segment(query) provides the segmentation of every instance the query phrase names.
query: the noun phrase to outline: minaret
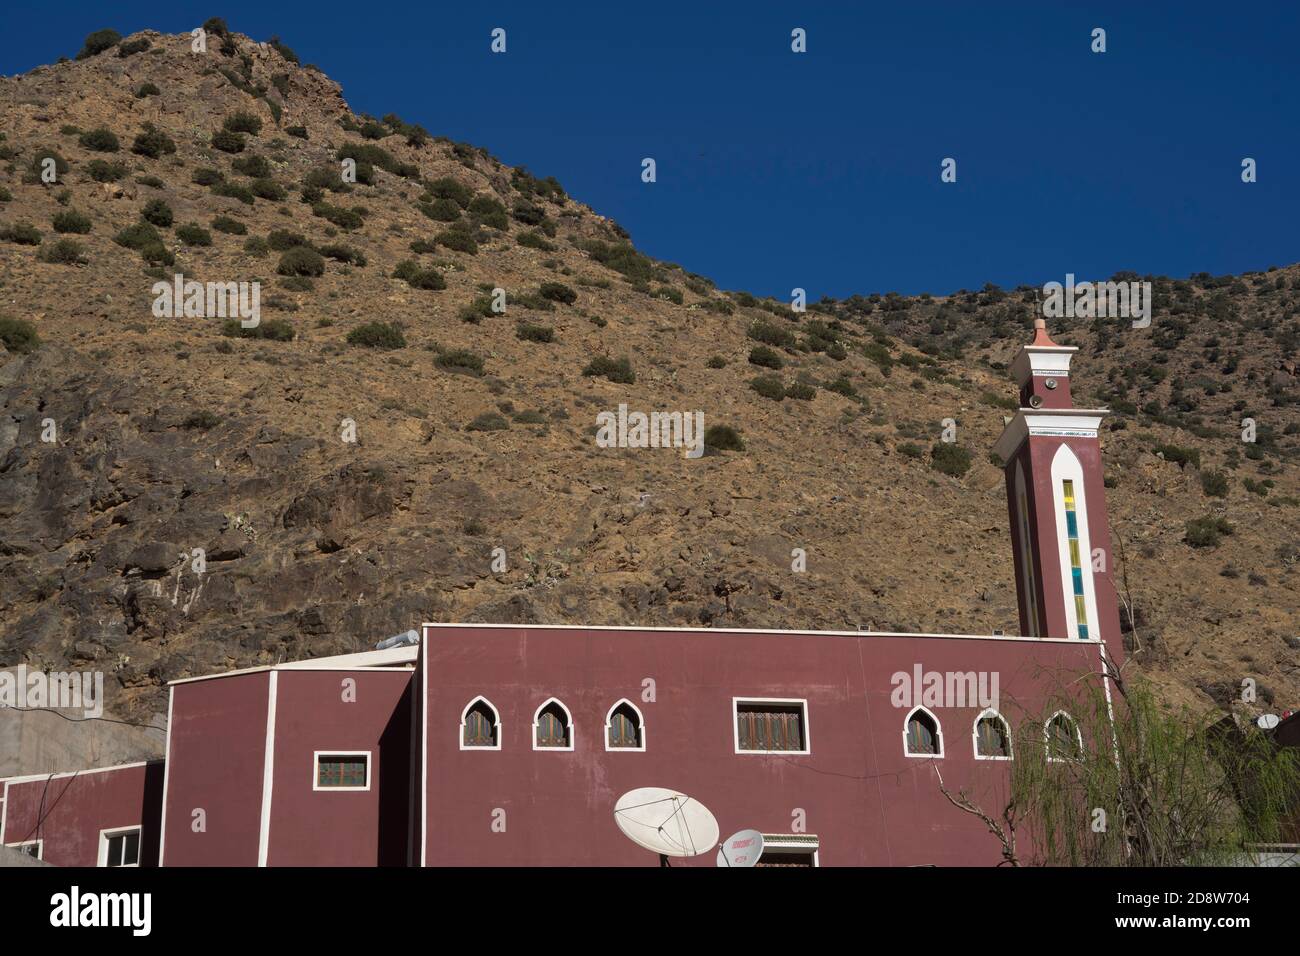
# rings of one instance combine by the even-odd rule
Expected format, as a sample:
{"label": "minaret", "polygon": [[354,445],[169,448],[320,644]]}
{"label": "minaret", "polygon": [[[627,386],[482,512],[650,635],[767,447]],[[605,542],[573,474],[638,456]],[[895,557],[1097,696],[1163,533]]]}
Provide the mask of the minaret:
{"label": "minaret", "polygon": [[1098,430],[1107,409],[1074,409],[1069,380],[1070,361],[1077,348],[1057,345],[1048,336],[1044,319],[1036,318],[1033,342],[1022,347],[1009,367],[1020,389],[1020,407],[994,447],[1005,467],[1005,471],[1022,635],[1103,640],[1116,663],[1122,660],[1122,644]]}

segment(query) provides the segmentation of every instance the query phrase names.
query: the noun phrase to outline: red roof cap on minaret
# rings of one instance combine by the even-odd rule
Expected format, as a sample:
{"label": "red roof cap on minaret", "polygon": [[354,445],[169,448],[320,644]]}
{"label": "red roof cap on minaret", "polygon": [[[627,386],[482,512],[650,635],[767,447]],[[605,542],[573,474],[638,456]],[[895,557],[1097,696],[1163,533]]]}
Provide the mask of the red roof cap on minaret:
{"label": "red roof cap on minaret", "polygon": [[1034,319],[1034,327],[1035,331],[1033,340],[1030,345],[1039,346],[1059,347],[1056,343],[1051,340],[1046,330],[1045,318],[1039,317]]}

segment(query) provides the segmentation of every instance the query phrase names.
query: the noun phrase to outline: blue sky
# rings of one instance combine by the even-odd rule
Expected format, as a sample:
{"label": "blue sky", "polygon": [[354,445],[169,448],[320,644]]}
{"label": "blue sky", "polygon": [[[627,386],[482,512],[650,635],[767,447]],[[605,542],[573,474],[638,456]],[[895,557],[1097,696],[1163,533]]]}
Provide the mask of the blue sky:
{"label": "blue sky", "polygon": [[[558,178],[571,195],[621,222],[642,250],[733,287],[786,298],[799,285],[811,298],[886,291],[943,293],[992,281],[1007,286],[1131,270],[1175,275],[1245,271],[1300,261],[1300,123],[1300,4],[930,2],[882,5],[786,3],[416,4],[78,2],[10,5],[0,42],[0,73],[14,74],[77,52],[85,34],[102,27],[182,32],[217,14],[259,41],[274,34],[337,81],[354,111],[394,113],[442,135],[484,146],[505,162]],[[489,53],[492,28],[507,29],[507,54]],[[1241,183],[1242,158],[1258,161],[1258,183]],[[1092,28],[1107,29],[1107,53],[1090,52]],[[807,29],[808,53],[791,53],[790,32]],[[957,183],[940,183],[940,162],[957,159]],[[658,182],[641,183],[642,158],[656,159]]]}

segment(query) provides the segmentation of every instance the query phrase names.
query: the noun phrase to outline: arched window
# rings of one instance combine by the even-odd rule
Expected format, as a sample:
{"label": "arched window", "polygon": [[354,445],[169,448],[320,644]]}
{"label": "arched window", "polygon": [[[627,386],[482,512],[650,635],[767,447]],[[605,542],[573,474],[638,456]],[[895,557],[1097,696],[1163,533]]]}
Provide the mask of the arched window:
{"label": "arched window", "polygon": [[645,750],[644,729],[641,715],[637,708],[624,698],[616,703],[607,714],[606,723],[606,750],[636,750],[641,751]]}
{"label": "arched window", "polygon": [[908,756],[925,757],[943,757],[943,748],[940,726],[936,717],[924,707],[918,706],[911,711],[906,718],[904,731],[905,751]]}
{"label": "arched window", "polygon": [[1077,724],[1072,717],[1063,711],[1059,711],[1050,718],[1045,727],[1045,740],[1048,759],[1055,761],[1079,759],[1082,755],[1082,737]]}
{"label": "arched window", "polygon": [[557,698],[551,698],[536,710],[534,720],[534,749],[573,750],[573,730],[571,718],[567,709]]}
{"label": "arched window", "polygon": [[1056,525],[1060,557],[1067,636],[1081,639],[1100,638],[1092,565],[1093,558],[1088,525],[1088,511],[1082,466],[1068,445],[1062,444],[1053,457],[1051,471],[1056,509]]}
{"label": "arched window", "polygon": [[461,749],[488,749],[499,750],[501,746],[500,723],[496,709],[487,699],[480,696],[469,703],[462,714],[461,725]]}
{"label": "arched window", "polygon": [[974,750],[976,759],[1012,759],[1010,728],[1003,717],[991,708],[978,715],[974,727]]}

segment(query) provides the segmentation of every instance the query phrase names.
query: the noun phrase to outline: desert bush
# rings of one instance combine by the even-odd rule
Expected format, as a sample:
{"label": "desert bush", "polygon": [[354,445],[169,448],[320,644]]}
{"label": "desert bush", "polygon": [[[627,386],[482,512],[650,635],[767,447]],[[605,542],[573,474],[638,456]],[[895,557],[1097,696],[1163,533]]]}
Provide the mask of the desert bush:
{"label": "desert bush", "polygon": [[324,259],[315,251],[305,246],[296,246],[285,251],[282,255],[277,266],[277,273],[286,276],[319,276],[324,274]]}
{"label": "desert bush", "polygon": [[1181,468],[1190,463],[1199,469],[1201,462],[1199,449],[1168,444],[1157,444],[1152,450],[1163,456],[1165,460],[1177,463]]}
{"label": "desert bush", "polygon": [[347,338],[348,344],[390,350],[403,347],[407,344],[402,330],[397,324],[382,322],[371,322],[357,327],[348,333]]}
{"label": "desert bush", "polygon": [[433,220],[443,222],[454,222],[461,218],[461,208],[454,200],[440,196],[431,203],[421,204],[419,208],[424,215]]}
{"label": "desert bush", "polygon": [[780,378],[776,376],[760,376],[751,380],[749,384],[751,389],[760,395],[775,401],[779,401],[786,397],[786,389]]}
{"label": "desert bush", "polygon": [[141,217],[147,222],[159,227],[170,227],[173,222],[173,213],[169,205],[163,199],[154,199],[145,204],[141,212]]}
{"label": "desert bush", "polygon": [[456,203],[461,209],[468,208],[474,197],[473,190],[450,177],[442,177],[428,183],[426,187],[427,195],[436,199],[446,199]]}
{"label": "desert bush", "polygon": [[595,356],[582,370],[583,376],[603,377],[611,381],[622,384],[634,384],[636,378],[629,359],[625,357],[616,360],[606,356]]}
{"label": "desert bush", "polygon": [[57,240],[41,247],[38,257],[42,262],[72,265],[85,263],[84,250],[81,244],[74,240],[65,238]]}
{"label": "desert bush", "polygon": [[258,257],[263,257],[267,255],[269,247],[266,239],[262,237],[253,235],[247,238],[244,244],[244,251],[253,256]]}
{"label": "desert bush", "polygon": [[776,324],[762,320],[757,320],[751,325],[747,333],[750,338],[766,345],[784,348],[793,348],[796,340],[794,334],[788,329]]}
{"label": "desert bush", "polygon": [[141,37],[134,40],[123,40],[118,45],[118,58],[125,58],[138,53],[144,52],[150,48],[152,42],[147,38]]}
{"label": "desert bush", "polygon": [[550,343],[554,341],[554,331],[552,327],[522,322],[516,328],[516,337],[521,340],[542,343]]}
{"label": "desert bush", "polygon": [[1211,515],[1191,520],[1185,523],[1185,540],[1188,545],[1196,548],[1215,547],[1221,543],[1222,536],[1234,534],[1235,527],[1224,518]]}
{"label": "desert bush", "polygon": [[272,36],[268,43],[274,49],[285,59],[292,63],[299,64],[299,59],[295,52],[281,41],[278,36]]}
{"label": "desert bush", "polygon": [[160,90],[156,85],[151,82],[145,82],[138,88],[134,94],[136,98],[145,98],[149,96],[156,96],[160,95]]}
{"label": "desert bush", "polygon": [[714,425],[706,429],[704,439],[706,447],[724,451],[743,451],[745,447],[741,434],[733,427],[726,425]]}
{"label": "desert bush", "polygon": [[272,179],[268,178],[260,178],[252,181],[248,189],[256,197],[272,201],[282,201],[287,195],[287,191]]}
{"label": "desert bush", "polygon": [[466,427],[466,431],[489,431],[504,430],[509,427],[509,423],[501,414],[494,412],[485,412],[475,417]]}
{"label": "desert bush", "polygon": [[466,229],[453,227],[439,233],[435,238],[436,243],[452,249],[474,255],[478,253],[478,245],[472,234]]}
{"label": "desert bush", "polygon": [[233,169],[240,174],[255,178],[264,178],[273,175],[273,168],[267,159],[263,156],[251,154],[234,159],[231,164]]}
{"label": "desert bush", "polygon": [[311,244],[305,237],[300,234],[286,230],[272,230],[267,237],[267,245],[274,251],[284,251],[299,246],[305,246],[310,248]]}
{"label": "desert bush", "polygon": [[638,252],[628,243],[609,244],[599,240],[589,240],[580,243],[580,247],[599,263],[632,279],[649,280],[653,275],[653,265],[649,259]]}
{"label": "desert bush", "polygon": [[345,230],[353,230],[361,228],[364,224],[362,216],[353,209],[348,209],[323,202],[318,202],[312,205],[313,214],[324,219]]}
{"label": "desert bush", "polygon": [[295,329],[291,323],[283,319],[275,319],[264,321],[253,327],[246,327],[237,319],[228,319],[223,323],[222,336],[285,342],[292,341],[295,336]]}
{"label": "desert bush", "polygon": [[132,148],[133,153],[151,158],[157,158],[166,154],[174,154],[176,150],[176,144],[167,134],[158,129],[150,123],[146,123],[142,132],[135,137]]}
{"label": "desert bush", "polygon": [[8,202],[12,201],[12,194],[5,186],[0,186],[0,202]]}
{"label": "desert bush", "polygon": [[814,399],[816,395],[816,391],[815,387],[803,382],[796,381],[786,388],[785,397],[803,401],[809,401]]}
{"label": "desert bush", "polygon": [[240,184],[222,180],[212,185],[211,190],[213,195],[236,199],[247,205],[254,205],[254,195],[250,189]]}
{"label": "desert bush", "polygon": [[52,219],[52,224],[55,231],[59,233],[67,233],[86,234],[91,231],[91,222],[87,216],[74,210],[68,210],[56,214]]}
{"label": "desert bush", "polygon": [[199,168],[194,171],[191,178],[194,183],[204,186],[211,186],[224,181],[225,177],[219,170],[211,168]]}
{"label": "desert bush", "polygon": [[76,60],[83,60],[112,48],[122,41],[122,37],[116,30],[105,28],[94,32],[88,35],[83,42],[83,46],[76,56]]}
{"label": "desert bush", "polygon": [[223,129],[213,133],[211,139],[211,147],[229,153],[238,153],[243,151],[245,147],[245,138],[241,134]]}
{"label": "desert bush", "polygon": [[229,217],[223,216],[217,216],[212,221],[211,225],[214,230],[224,233],[234,235],[247,235],[247,228],[244,223]]}
{"label": "desert bush", "polygon": [[286,127],[284,131],[287,135],[305,140],[309,138],[307,129],[302,126],[297,125]]}
{"label": "desert bush", "polygon": [[30,223],[20,221],[9,225],[0,225],[0,240],[25,245],[39,245],[41,241],[41,233]]}
{"label": "desert bush", "polygon": [[178,226],[175,234],[180,241],[190,246],[211,246],[212,240],[210,232],[196,224],[191,223]]}
{"label": "desert bush", "polygon": [[1228,477],[1225,472],[1205,470],[1200,473],[1202,489],[1207,496],[1226,498],[1230,487]]}
{"label": "desert bush", "polygon": [[961,477],[968,471],[972,461],[971,453],[966,449],[956,444],[941,441],[936,443],[931,450],[931,467],[939,472],[956,477]]}
{"label": "desert bush", "polygon": [[471,351],[462,349],[440,352],[434,363],[446,370],[464,372],[476,375],[481,375],[483,371],[484,361],[482,357]]}
{"label": "desert bush", "polygon": [[318,252],[324,257],[359,266],[365,266],[367,262],[366,258],[359,250],[344,244],[328,244],[318,248]]}
{"label": "desert bush", "polygon": [[144,222],[139,222],[125,228],[118,232],[114,238],[114,242],[121,246],[138,251],[149,244],[162,242],[162,237],[152,225]]}
{"label": "desert bush", "polygon": [[417,263],[411,260],[403,260],[398,263],[393,272],[394,277],[404,280],[413,288],[427,290],[442,290],[446,288],[446,282],[443,276],[437,269],[420,267]]}
{"label": "desert bush", "polygon": [[471,200],[468,207],[468,212],[480,223],[491,228],[504,231],[508,229],[509,225],[505,206],[497,200],[486,196],[479,196]]}
{"label": "desert bush", "polygon": [[247,133],[253,135],[259,135],[262,128],[262,121],[256,115],[243,111],[238,111],[224,118],[222,129],[230,133]]}
{"label": "desert bush", "polygon": [[101,126],[81,134],[78,141],[83,148],[100,152],[117,152],[120,148],[120,143],[117,136],[106,128]]}
{"label": "desert bush", "polygon": [[165,185],[163,181],[157,177],[149,175],[137,177],[135,181],[139,184],[154,189],[163,189]]}
{"label": "desert bush", "polygon": [[40,339],[34,325],[26,320],[4,316],[0,316],[0,341],[7,351],[18,354],[27,354],[35,350],[40,344]]}
{"label": "desert bush", "polygon": [[515,203],[512,215],[518,221],[526,225],[535,226],[540,225],[546,218],[543,210],[534,204],[525,200],[520,200]]}
{"label": "desert bush", "polygon": [[565,304],[573,304],[577,299],[577,294],[573,289],[559,282],[543,282],[537,291],[544,299]]}
{"label": "desert bush", "polygon": [[759,345],[751,349],[748,360],[751,364],[773,369],[781,369],[785,364],[778,354],[765,346]]}
{"label": "desert bush", "polygon": [[516,234],[516,241],[518,245],[537,249],[549,252],[554,250],[555,246],[544,238],[541,234],[533,230],[526,230]]}
{"label": "desert bush", "polygon": [[414,164],[402,163],[386,150],[372,143],[346,143],[336,151],[336,159],[353,158],[359,165],[363,162],[371,164],[395,175],[411,179],[419,179],[419,168]]}

